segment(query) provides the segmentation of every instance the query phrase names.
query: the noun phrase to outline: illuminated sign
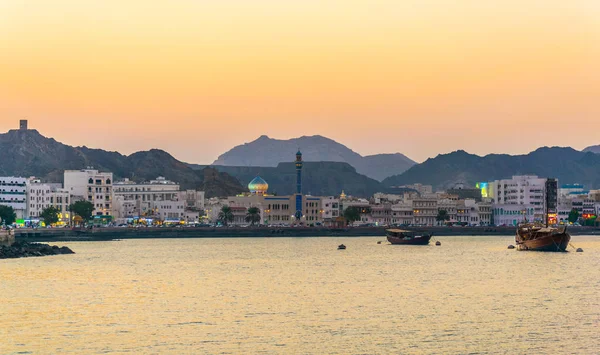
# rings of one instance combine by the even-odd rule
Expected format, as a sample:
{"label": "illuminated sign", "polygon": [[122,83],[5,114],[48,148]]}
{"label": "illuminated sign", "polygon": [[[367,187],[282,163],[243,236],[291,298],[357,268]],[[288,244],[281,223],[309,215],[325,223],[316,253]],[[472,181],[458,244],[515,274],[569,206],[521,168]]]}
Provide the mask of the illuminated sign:
{"label": "illuminated sign", "polygon": [[481,182],[476,184],[476,188],[481,190],[481,194],[483,198],[485,198],[489,197],[489,184],[486,182]]}

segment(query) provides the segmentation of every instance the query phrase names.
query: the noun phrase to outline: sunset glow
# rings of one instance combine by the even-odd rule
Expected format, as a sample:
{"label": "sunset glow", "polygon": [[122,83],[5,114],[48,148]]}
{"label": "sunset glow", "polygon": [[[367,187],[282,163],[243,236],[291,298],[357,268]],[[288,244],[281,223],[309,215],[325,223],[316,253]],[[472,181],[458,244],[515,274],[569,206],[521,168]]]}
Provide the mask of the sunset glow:
{"label": "sunset glow", "polygon": [[600,131],[600,2],[594,0],[498,1],[415,0],[399,1],[306,1],[243,0],[150,2],[146,1],[18,1],[0,0],[0,132],[16,127],[20,118],[28,118],[31,128],[65,143],[115,150],[125,154],[157,147],[168,151],[180,160],[210,164],[224,151],[265,134],[276,139],[318,134],[332,138],[364,155],[399,151],[417,161],[462,148],[473,153],[524,153],[544,145],[572,146],[578,149],[600,142],[600,134],[581,136],[581,131]]}

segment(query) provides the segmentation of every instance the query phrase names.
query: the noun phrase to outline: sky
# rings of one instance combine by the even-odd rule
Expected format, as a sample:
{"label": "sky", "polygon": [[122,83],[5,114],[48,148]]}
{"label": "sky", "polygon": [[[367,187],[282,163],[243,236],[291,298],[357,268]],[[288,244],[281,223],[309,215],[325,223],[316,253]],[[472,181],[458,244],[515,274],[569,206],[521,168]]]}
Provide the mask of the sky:
{"label": "sky", "polygon": [[118,151],[125,154],[152,148],[164,149],[183,161],[208,164],[232,147],[265,135],[280,139],[319,134],[333,139],[364,155],[400,152],[417,161],[459,149],[481,155],[492,153],[524,154],[541,146],[570,146],[579,149],[600,143],[600,0],[517,0],[489,1],[453,0],[410,0],[396,1],[313,0],[293,1],[269,0],[172,0],[168,1],[76,0],[0,0],[0,133],[16,127],[19,119],[29,119],[31,128],[64,143]]}

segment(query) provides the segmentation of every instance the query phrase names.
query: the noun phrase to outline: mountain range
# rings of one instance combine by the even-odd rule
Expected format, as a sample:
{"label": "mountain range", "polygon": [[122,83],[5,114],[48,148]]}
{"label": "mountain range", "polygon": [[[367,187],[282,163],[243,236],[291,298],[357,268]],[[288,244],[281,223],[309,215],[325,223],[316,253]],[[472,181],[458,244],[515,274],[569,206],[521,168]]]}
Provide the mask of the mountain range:
{"label": "mountain range", "polygon": [[416,163],[401,153],[389,154],[381,154],[366,156],[362,156],[345,146],[333,140],[319,135],[311,136],[304,136],[287,140],[272,139],[264,135],[251,142],[237,146],[220,156],[213,164],[219,166],[275,167],[280,163],[293,161],[297,151],[301,150],[305,162],[345,162],[354,167],[358,173],[379,181],[393,175],[401,174]]}
{"label": "mountain range", "polygon": [[[297,142],[306,143],[305,156],[311,157],[305,163],[303,171],[303,193],[326,196],[337,195],[343,190],[348,194],[361,197],[369,197],[374,193],[392,191],[394,187],[415,183],[429,184],[438,189],[454,187],[458,182],[471,187],[478,182],[509,178],[513,175],[533,174],[544,177],[557,177],[560,183],[582,183],[588,188],[600,188],[600,154],[594,154],[591,146],[585,153],[571,148],[545,147],[524,155],[491,154],[481,157],[461,150],[431,158],[420,164],[413,165],[402,173],[387,177],[381,182],[360,173],[356,167],[348,162],[334,161],[309,161],[315,159],[354,160],[355,165],[367,161],[371,167],[388,164],[386,155],[363,157],[338,143],[320,136],[298,138]],[[145,181],[161,176],[179,183],[183,189],[198,189],[206,191],[206,197],[235,195],[247,190],[246,184],[259,174],[270,184],[269,192],[282,195],[295,193],[295,168],[292,160],[297,148],[296,143],[285,143],[285,149],[292,149],[290,154],[285,154],[280,150],[273,153],[261,151],[253,155],[261,157],[263,153],[278,156],[286,161],[272,166],[193,165],[179,161],[165,151],[155,149],[139,152],[126,156],[119,153],[85,147],[73,147],[45,137],[35,130],[13,130],[0,135],[0,149],[3,153],[0,163],[0,176],[35,176],[50,182],[62,182],[64,170],[93,167],[99,170],[113,172],[116,179],[129,178],[135,181]],[[219,158],[216,162],[225,162],[239,154],[228,154],[234,151],[241,152],[254,162],[249,149],[236,147]],[[268,142],[262,149],[273,142],[283,142],[266,137],[258,139]],[[327,153],[327,147],[332,147],[331,155]],[[403,160],[401,154],[392,158]],[[379,172],[379,177],[386,175]]]}
{"label": "mountain range", "polygon": [[589,152],[581,152],[568,147],[543,147],[525,155],[490,154],[483,157],[471,154],[461,150],[446,154],[441,154],[422,163],[414,166],[402,174],[386,178],[382,183],[386,186],[399,186],[418,182],[424,184],[432,185],[437,189],[443,189],[452,187],[458,183],[462,183],[466,186],[474,186],[478,182],[486,182],[501,179],[509,178],[514,175],[524,175],[531,174],[543,177],[553,177],[558,178],[559,184],[582,183],[588,188],[600,188],[600,155]]}
{"label": "mountain range", "polygon": [[103,171],[112,171],[116,178],[129,178],[135,181],[149,180],[161,176],[179,183],[183,189],[197,189],[204,190],[209,197],[216,196],[238,194],[246,189],[234,178],[211,167],[206,167],[201,170],[195,170],[161,150],[155,149],[139,152],[126,156],[118,153],[84,147],[72,147],[43,136],[36,130],[13,130],[0,135],[0,149],[3,153],[0,165],[0,176],[21,176],[26,177],[35,176],[50,182],[63,182],[63,170],[76,170],[91,167]]}

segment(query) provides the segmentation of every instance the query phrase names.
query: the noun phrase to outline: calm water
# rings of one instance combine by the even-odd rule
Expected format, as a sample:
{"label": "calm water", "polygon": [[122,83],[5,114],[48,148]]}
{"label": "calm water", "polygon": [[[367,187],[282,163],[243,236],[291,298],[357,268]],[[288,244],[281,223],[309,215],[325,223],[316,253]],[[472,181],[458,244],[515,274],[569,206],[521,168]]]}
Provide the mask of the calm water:
{"label": "calm water", "polygon": [[[131,240],[112,242],[63,243],[76,251],[76,255],[10,260],[0,260],[0,354],[106,353],[239,354],[295,354],[469,353],[518,354],[597,354],[600,348],[600,237],[573,237],[573,244],[584,249],[584,253],[541,253],[506,250],[513,238],[495,237],[444,237],[441,247],[397,246],[375,243],[384,238],[298,238]],[[341,242],[349,247],[344,251],[335,250]]]}

